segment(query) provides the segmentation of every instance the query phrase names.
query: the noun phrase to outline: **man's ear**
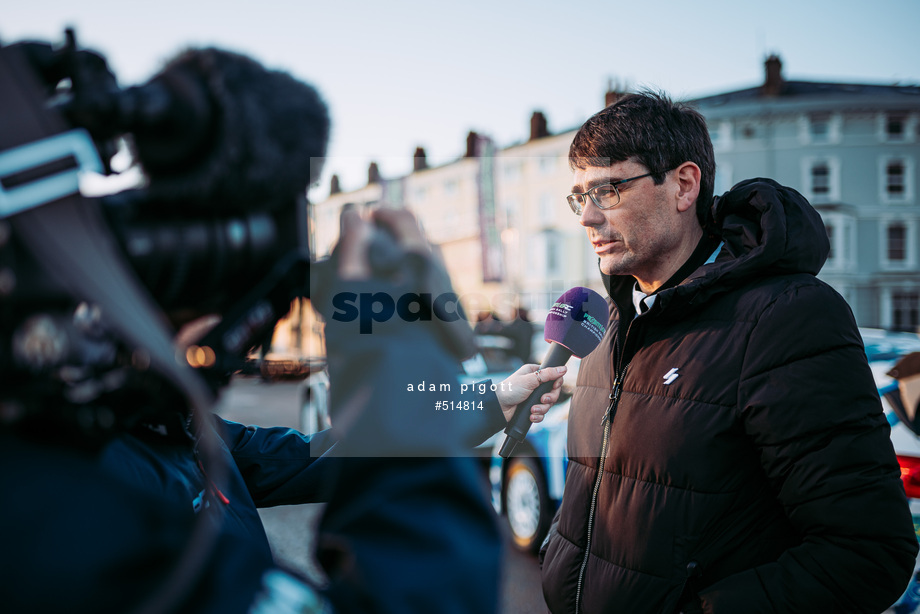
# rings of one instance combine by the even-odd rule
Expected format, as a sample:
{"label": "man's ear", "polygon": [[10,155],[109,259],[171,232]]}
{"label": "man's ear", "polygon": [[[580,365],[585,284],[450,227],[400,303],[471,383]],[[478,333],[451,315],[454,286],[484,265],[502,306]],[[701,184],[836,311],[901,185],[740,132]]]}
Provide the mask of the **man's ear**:
{"label": "man's ear", "polygon": [[678,211],[682,212],[691,211],[695,209],[696,202],[699,195],[701,178],[701,169],[694,163],[688,161],[677,167],[674,171],[678,186],[677,197],[677,203]]}

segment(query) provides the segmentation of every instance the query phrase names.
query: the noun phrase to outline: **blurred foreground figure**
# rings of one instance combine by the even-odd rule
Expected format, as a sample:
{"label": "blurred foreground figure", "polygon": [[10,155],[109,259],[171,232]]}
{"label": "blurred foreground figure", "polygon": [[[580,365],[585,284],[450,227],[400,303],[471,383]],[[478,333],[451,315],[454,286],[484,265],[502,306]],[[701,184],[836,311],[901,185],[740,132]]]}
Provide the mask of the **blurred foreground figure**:
{"label": "blurred foreground figure", "polygon": [[[437,330],[395,319],[368,336],[330,321],[327,340],[335,429],[309,438],[288,429],[246,427],[217,419],[212,412],[220,391],[253,348],[265,339],[295,298],[310,297],[310,286],[322,289],[326,317],[329,297],[355,284],[397,294],[407,278],[423,281],[413,288],[443,291],[450,287],[438,263],[419,249],[419,236],[390,227],[398,264],[387,274],[352,275],[373,260],[373,232],[350,233],[338,248],[342,256],[324,266],[310,264],[305,218],[305,188],[317,178],[329,131],[327,108],[312,88],[242,56],[212,49],[187,51],[145,85],[121,90],[100,55],[77,48],[72,32],[63,48],[33,41],[0,47],[0,380],[0,483],[5,503],[0,511],[0,600],[4,612],[70,613],[179,612],[491,612],[498,608],[499,542],[495,519],[474,460],[464,451],[480,437],[459,419],[437,415],[427,397],[411,403],[393,394],[408,378],[456,384],[457,362],[471,348],[470,331],[435,323]],[[255,506],[296,503],[327,500],[316,553],[329,578],[319,588],[275,566]],[[84,171],[107,173],[120,137],[126,136],[148,180],[144,187],[101,198],[81,197],[77,182]],[[189,347],[176,348],[175,337],[181,327],[211,313],[220,317],[217,326]]]}

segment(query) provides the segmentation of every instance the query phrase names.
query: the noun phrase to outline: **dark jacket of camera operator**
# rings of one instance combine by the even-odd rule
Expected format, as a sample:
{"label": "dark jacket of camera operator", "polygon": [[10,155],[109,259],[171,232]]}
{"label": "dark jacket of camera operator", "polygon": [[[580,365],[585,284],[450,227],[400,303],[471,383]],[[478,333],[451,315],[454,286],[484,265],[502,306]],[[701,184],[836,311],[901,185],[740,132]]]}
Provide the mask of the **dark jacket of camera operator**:
{"label": "dark jacket of camera operator", "polygon": [[[38,434],[34,441],[0,429],[0,490],[15,501],[0,508],[0,605],[5,612],[123,613],[137,610],[220,614],[320,610],[314,591],[291,580],[290,591],[272,591],[270,578],[277,577],[254,506],[306,501],[323,489],[328,501],[318,536],[318,555],[329,577],[327,600],[336,614],[387,612],[486,613],[497,610],[500,538],[477,462],[464,453],[468,438],[463,421],[436,411],[430,397],[405,398],[405,366],[416,364],[411,376],[456,386],[458,358],[424,327],[395,321],[370,336],[332,326],[326,332],[332,386],[338,455],[329,471],[318,472],[314,443],[292,432],[224,424],[222,456],[230,470],[212,480],[197,463],[193,443],[182,430],[160,422],[149,432],[120,433],[99,456]],[[196,222],[221,208],[233,230],[216,242],[222,255],[231,242],[251,247],[253,241],[239,240],[236,214],[272,209],[278,220],[299,220],[303,189],[318,178],[316,161],[324,157],[329,126],[325,105],[315,92],[281,73],[267,72],[247,58],[214,50],[185,52],[127,103],[110,105],[135,120],[137,107],[153,106],[158,112],[127,128],[150,183],[141,194],[147,205],[199,203]],[[40,264],[64,280],[66,298],[96,303],[111,321],[113,336],[138,352],[131,366],[166,377],[196,409],[210,406],[202,383],[175,364],[173,346],[157,322],[162,315],[133,282],[98,209],[69,193],[52,195],[53,204],[18,212],[16,229]],[[306,253],[297,229],[279,221],[275,229],[291,242],[268,239],[267,261],[237,289],[250,296],[249,281],[272,296],[279,317],[303,282],[296,261]],[[2,97],[16,133],[0,149],[46,138],[62,128],[29,77],[14,95]],[[51,45],[29,46],[48,79],[51,92],[61,80]],[[0,74],[13,81],[28,68],[21,57],[0,52]],[[238,305],[233,293],[212,305],[158,305],[165,311],[179,308],[222,313]],[[85,68],[100,72],[105,90],[115,87],[102,57],[90,53]],[[265,275],[282,265],[292,267],[273,290],[260,287]],[[93,95],[88,123],[110,129],[108,116],[94,117],[98,99]],[[71,32],[63,63],[79,61]],[[206,270],[235,271],[230,259]],[[116,394],[114,399],[134,406],[134,396]],[[211,462],[210,437],[199,439]],[[291,591],[305,596],[300,604],[290,604]],[[227,352],[245,351],[244,344],[231,344]],[[70,162],[77,154],[44,162]],[[77,250],[87,258],[75,267]],[[201,117],[185,110],[205,108]]]}
{"label": "dark jacket of camera operator", "polygon": [[[204,565],[197,565],[193,591],[179,598],[177,612],[247,612],[254,595],[261,590],[263,574],[273,566],[271,555],[258,539],[240,538],[239,533],[218,532],[195,552],[188,550],[189,536],[200,528],[188,499],[176,505],[148,483],[130,483],[100,467],[98,456],[51,441],[27,438],[0,430],[0,488],[10,498],[0,510],[0,538],[4,544],[0,558],[0,600],[4,612],[44,614],[90,614],[130,612],[154,602],[176,604],[174,574],[181,556],[205,554]],[[174,466],[160,458],[157,466],[172,476],[165,481],[178,480]],[[134,453],[128,445],[118,454],[123,459]]]}
{"label": "dark jacket of camera operator", "polygon": [[212,506],[224,511],[221,528],[222,533],[235,539],[248,540],[271,560],[271,551],[257,508],[281,505],[320,502],[323,466],[321,456],[333,442],[328,430],[309,437],[287,427],[251,427],[215,417],[214,427],[217,431],[223,461],[228,470],[221,485],[214,484],[199,462],[194,438],[186,427],[184,418],[177,413],[173,420],[135,430],[132,434],[121,435],[106,447],[100,458],[104,470],[114,477],[158,495],[177,509],[195,513],[213,513]]}
{"label": "dark jacket of camera operator", "polygon": [[[418,322],[408,323],[396,318],[376,326],[373,334],[360,334],[356,321],[352,326],[328,319],[326,341],[332,387],[331,409],[336,431],[324,431],[308,437],[288,428],[249,427],[216,418],[222,452],[231,469],[219,489],[210,482],[189,450],[190,437],[179,423],[138,436],[124,436],[106,448],[104,465],[118,478],[168,500],[174,509],[189,510],[193,503],[208,506],[199,513],[224,512],[218,551],[227,563],[209,566],[218,588],[236,595],[236,610],[204,609],[195,611],[246,611],[260,586],[253,586],[251,570],[238,580],[220,569],[241,573],[231,562],[249,556],[246,567],[265,570],[272,568],[270,551],[256,507],[327,501],[317,534],[316,557],[330,580],[320,592],[336,613],[421,612],[488,614],[497,610],[501,540],[480,467],[470,453],[470,445],[481,442],[505,422],[498,408],[476,419],[468,413],[437,411],[436,404],[442,393],[406,392],[406,384],[421,380],[457,388],[458,359],[444,347],[438,334]],[[338,287],[396,292],[391,286],[377,282],[352,282]],[[207,595],[202,603],[226,605],[224,596]]]}

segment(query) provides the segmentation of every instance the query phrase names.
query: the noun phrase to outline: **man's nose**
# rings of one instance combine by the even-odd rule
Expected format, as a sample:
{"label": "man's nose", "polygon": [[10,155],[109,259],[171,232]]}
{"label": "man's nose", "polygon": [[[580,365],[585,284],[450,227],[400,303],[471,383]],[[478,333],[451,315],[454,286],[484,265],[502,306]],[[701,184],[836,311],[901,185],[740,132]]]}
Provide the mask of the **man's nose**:
{"label": "man's nose", "polygon": [[598,226],[604,223],[606,219],[603,213],[590,198],[586,198],[586,201],[583,207],[582,213],[579,219],[580,225],[587,227],[593,227]]}

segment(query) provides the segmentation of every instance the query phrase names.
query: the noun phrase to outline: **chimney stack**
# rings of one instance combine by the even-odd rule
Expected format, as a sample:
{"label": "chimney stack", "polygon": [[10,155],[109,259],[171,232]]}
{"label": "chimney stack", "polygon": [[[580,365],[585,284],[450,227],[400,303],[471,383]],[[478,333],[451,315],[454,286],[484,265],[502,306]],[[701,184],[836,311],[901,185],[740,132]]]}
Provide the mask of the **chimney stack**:
{"label": "chimney stack", "polygon": [[465,157],[476,157],[478,153],[477,147],[479,136],[475,131],[470,131],[467,137],[466,142],[466,152]]}
{"label": "chimney stack", "polygon": [[540,111],[534,111],[531,118],[530,127],[530,141],[536,140],[544,137],[549,136],[547,121],[545,115]]}
{"label": "chimney stack", "polygon": [[608,80],[608,87],[605,96],[604,104],[605,108],[615,103],[626,94],[619,91],[619,87],[614,85],[613,79],[612,78]]}
{"label": "chimney stack", "polygon": [[368,169],[368,185],[382,182],[380,172],[378,166],[376,162],[370,162]]}
{"label": "chimney stack", "polygon": [[337,174],[332,174],[330,182],[330,195],[341,193],[340,180]]}
{"label": "chimney stack", "polygon": [[779,57],[775,54],[771,54],[765,61],[765,81],[762,90],[763,95],[773,97],[781,95],[783,90],[784,82],[782,75],[782,63]]}
{"label": "chimney stack", "polygon": [[423,147],[417,147],[414,154],[413,161],[413,171],[419,171],[424,170],[428,168],[426,153]]}

